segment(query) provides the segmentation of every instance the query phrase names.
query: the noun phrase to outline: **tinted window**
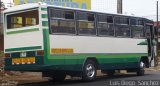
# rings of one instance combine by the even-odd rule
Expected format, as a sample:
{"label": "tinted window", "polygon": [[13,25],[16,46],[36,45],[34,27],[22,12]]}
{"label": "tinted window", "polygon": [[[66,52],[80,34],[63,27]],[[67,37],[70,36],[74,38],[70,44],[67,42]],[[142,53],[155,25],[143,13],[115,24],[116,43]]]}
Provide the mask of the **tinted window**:
{"label": "tinted window", "polygon": [[[104,36],[114,36],[114,31],[113,24],[109,24],[112,22],[113,22],[112,17],[109,16],[109,17],[105,15],[99,14],[101,15],[98,15],[97,27],[98,29],[98,34]],[[111,19],[110,20],[110,18],[111,18]],[[109,23],[108,24],[108,22],[109,22]]]}
{"label": "tinted window", "polygon": [[109,23],[113,23],[113,17],[111,16],[107,16],[107,22]]}
{"label": "tinted window", "polygon": [[50,17],[51,15],[50,21],[50,25],[51,33],[55,33],[66,34],[75,34],[75,24],[74,15],[74,11],[66,10],[54,9],[50,9]]}
{"label": "tinted window", "polygon": [[104,14],[99,14],[98,17],[98,22],[107,22],[107,16]]}
{"label": "tinted window", "polygon": [[130,30],[129,26],[125,25],[119,25],[121,26],[116,26],[116,36],[119,37],[130,37]]}
{"label": "tinted window", "polygon": [[30,26],[38,25],[39,23],[39,19],[38,10],[34,10],[30,11],[19,13],[8,15],[7,16],[7,28],[10,29],[19,28],[23,27]]}
{"label": "tinted window", "polygon": [[108,24],[102,23],[98,23],[98,29],[99,35],[112,36],[114,36],[114,31],[113,24]]}
{"label": "tinted window", "polygon": [[78,26],[77,27],[79,31],[79,34],[91,35],[95,35],[96,34],[95,23],[94,19],[95,21],[94,17],[95,18],[94,16],[96,15],[92,13],[82,12],[78,12],[77,15],[78,20],[77,23],[78,21]]}
{"label": "tinted window", "polygon": [[137,25],[137,19],[130,19],[130,24],[133,25]]}
{"label": "tinted window", "polygon": [[132,37],[135,38],[143,38],[144,36],[143,26],[133,26],[131,27],[132,29]]}
{"label": "tinted window", "polygon": [[115,17],[115,23],[118,24],[127,24],[128,26],[129,22],[129,18],[125,17]]}
{"label": "tinted window", "polygon": [[50,16],[54,18],[58,18],[69,19],[74,19],[74,13],[75,12],[66,10],[56,9],[50,9]]}
{"label": "tinted window", "polygon": [[144,25],[143,20],[141,19],[138,20],[138,25]]}

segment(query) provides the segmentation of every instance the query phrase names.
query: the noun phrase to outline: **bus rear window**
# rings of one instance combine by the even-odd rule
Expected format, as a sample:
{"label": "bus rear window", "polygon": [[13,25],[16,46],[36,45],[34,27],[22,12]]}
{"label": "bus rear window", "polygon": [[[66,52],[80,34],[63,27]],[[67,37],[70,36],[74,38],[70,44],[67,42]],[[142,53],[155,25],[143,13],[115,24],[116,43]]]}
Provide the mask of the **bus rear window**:
{"label": "bus rear window", "polygon": [[7,28],[10,29],[20,28],[30,26],[38,25],[39,23],[39,19],[38,10],[34,10],[30,11],[18,13],[14,13],[14,14],[7,15]]}

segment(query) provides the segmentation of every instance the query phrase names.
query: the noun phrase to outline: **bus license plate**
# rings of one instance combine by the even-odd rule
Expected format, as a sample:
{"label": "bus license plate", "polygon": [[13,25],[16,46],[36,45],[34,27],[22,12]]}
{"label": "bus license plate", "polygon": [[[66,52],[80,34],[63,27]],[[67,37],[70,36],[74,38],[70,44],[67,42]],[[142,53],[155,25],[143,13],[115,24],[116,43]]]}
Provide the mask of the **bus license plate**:
{"label": "bus license plate", "polygon": [[27,57],[25,58],[13,58],[12,61],[12,65],[25,64],[35,64],[35,57]]}

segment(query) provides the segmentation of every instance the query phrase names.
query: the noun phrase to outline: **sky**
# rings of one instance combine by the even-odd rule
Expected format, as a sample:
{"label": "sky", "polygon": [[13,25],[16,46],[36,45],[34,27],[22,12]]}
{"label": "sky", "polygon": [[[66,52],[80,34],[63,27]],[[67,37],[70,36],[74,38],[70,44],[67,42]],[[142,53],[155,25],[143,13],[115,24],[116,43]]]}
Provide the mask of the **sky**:
{"label": "sky", "polygon": [[[132,15],[137,16],[150,18],[154,20],[157,18],[155,18],[156,16],[155,17],[156,13],[156,2],[159,1],[159,12],[160,10],[160,0],[123,0],[123,14],[130,15]],[[117,0],[92,0],[92,10],[103,12],[116,13],[117,11]],[[159,13],[160,15],[160,12]]]}
{"label": "sky", "polygon": [[[160,10],[160,0],[123,0],[123,14],[130,15],[140,16],[143,17],[154,18],[153,20],[155,19],[154,16],[155,18],[156,12],[156,1],[159,1],[159,12]],[[111,13],[116,13],[117,11],[117,0],[91,0],[92,2],[91,1],[92,9],[90,10],[97,11]],[[1,0],[5,2],[5,3],[9,3],[10,1],[14,1],[12,0]],[[160,15],[160,12],[159,13]]]}

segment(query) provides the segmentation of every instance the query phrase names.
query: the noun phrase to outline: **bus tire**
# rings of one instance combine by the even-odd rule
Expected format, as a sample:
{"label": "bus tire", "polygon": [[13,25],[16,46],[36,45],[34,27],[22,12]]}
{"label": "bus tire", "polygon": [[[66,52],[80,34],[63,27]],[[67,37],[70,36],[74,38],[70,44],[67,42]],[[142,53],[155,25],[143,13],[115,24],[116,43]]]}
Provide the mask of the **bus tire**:
{"label": "bus tire", "polygon": [[55,81],[60,82],[65,80],[66,74],[64,73],[54,73],[52,77],[52,81]]}
{"label": "bus tire", "polygon": [[142,60],[139,62],[139,66],[137,70],[137,76],[143,76],[145,73],[145,64]]}
{"label": "bus tire", "polygon": [[86,61],[83,67],[82,76],[82,80],[85,81],[92,81],[96,79],[96,75],[97,71],[95,70],[97,70],[95,62],[91,60],[87,60],[89,61]]}

